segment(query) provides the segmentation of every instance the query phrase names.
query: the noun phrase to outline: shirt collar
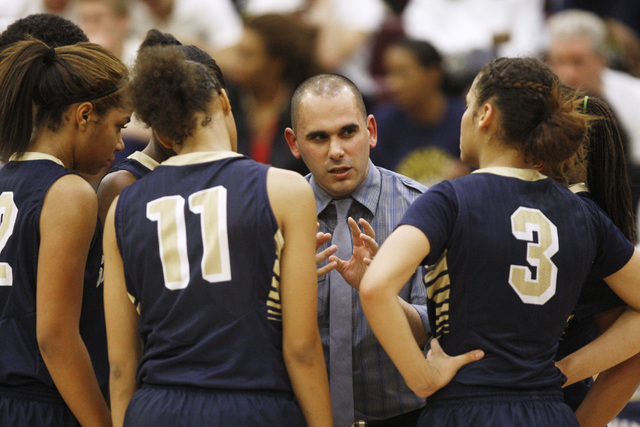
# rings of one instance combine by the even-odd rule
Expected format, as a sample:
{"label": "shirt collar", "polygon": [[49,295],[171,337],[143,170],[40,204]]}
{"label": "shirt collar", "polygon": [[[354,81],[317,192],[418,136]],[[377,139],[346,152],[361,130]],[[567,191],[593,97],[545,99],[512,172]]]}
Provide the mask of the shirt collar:
{"label": "shirt collar", "polygon": [[61,166],[65,167],[62,161],[52,155],[47,154],[39,152],[25,152],[19,155],[16,153],[12,154],[8,161],[20,161],[43,160],[49,160],[55,162]]}
{"label": "shirt collar", "polygon": [[[368,167],[368,171],[367,175],[363,181],[350,196],[364,206],[373,214],[375,214],[381,190],[381,175],[379,171],[369,159]],[[307,177],[314,191],[317,213],[321,213],[330,203],[334,199],[326,191],[319,186],[310,173]]]}

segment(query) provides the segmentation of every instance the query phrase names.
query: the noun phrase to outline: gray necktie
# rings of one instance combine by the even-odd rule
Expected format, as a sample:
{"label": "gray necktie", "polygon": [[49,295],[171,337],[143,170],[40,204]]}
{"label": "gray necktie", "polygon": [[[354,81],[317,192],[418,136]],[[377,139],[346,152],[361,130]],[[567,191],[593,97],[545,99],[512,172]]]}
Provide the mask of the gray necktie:
{"label": "gray necktie", "polygon": [[[344,427],[352,425],[354,420],[352,365],[352,289],[336,269],[330,272],[330,279],[329,350],[330,389],[334,422],[335,427]],[[350,260],[352,253],[352,241],[347,219],[352,198],[333,200],[337,213],[337,222],[332,238],[332,244],[337,245],[338,249],[335,255],[342,260]]]}

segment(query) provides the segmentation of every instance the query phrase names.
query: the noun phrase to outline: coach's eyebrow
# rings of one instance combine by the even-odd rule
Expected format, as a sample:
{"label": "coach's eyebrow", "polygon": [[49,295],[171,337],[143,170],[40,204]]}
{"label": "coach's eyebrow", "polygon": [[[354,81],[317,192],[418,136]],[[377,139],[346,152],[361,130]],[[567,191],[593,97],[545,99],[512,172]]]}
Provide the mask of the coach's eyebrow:
{"label": "coach's eyebrow", "polygon": [[359,125],[356,123],[352,123],[354,124],[349,124],[342,127],[341,130],[342,132],[347,131],[356,131],[359,129]]}
{"label": "coach's eyebrow", "polygon": [[305,139],[309,140],[318,139],[323,139],[327,137],[328,136],[327,132],[323,131],[313,131],[311,132],[310,132],[305,135]]}

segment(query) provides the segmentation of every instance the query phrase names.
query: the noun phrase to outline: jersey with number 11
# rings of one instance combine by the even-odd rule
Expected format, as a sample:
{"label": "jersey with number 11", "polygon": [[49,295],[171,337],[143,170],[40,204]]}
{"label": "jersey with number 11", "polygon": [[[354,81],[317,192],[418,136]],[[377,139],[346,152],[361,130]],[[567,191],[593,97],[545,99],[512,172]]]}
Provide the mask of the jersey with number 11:
{"label": "jersey with number 11", "polygon": [[139,309],[139,328],[145,347],[138,373],[138,381],[142,384],[195,386],[210,389],[292,392],[281,353],[282,331],[279,286],[279,256],[283,241],[265,189],[268,166],[231,153],[195,153],[174,157],[164,162],[151,173],[125,189],[120,195],[115,215],[116,235],[124,266],[127,288]]}

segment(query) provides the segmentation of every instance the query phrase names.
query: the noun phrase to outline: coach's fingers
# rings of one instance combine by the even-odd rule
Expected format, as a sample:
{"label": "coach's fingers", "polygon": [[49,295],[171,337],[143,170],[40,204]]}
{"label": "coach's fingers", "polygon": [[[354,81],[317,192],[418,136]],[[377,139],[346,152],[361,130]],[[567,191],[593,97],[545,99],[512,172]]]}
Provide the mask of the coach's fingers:
{"label": "coach's fingers", "polygon": [[318,265],[324,261],[336,252],[338,248],[337,247],[336,245],[332,245],[320,252],[316,253],[315,257],[316,263],[316,265]]}
{"label": "coach's fingers", "polygon": [[370,224],[369,222],[362,218],[361,219],[360,217],[359,222],[363,229],[364,233],[370,237],[375,240],[375,232],[373,228]]}
{"label": "coach's fingers", "polygon": [[356,222],[352,217],[348,217],[348,225],[349,225],[352,236],[353,241],[353,245],[354,247],[358,246],[362,244],[360,237],[361,231]]}
{"label": "coach's fingers", "polygon": [[337,265],[338,264],[334,262],[330,262],[328,263],[322,267],[317,269],[317,277],[319,278],[325,275],[335,269]]}
{"label": "coach's fingers", "polygon": [[329,233],[318,232],[316,235],[316,251],[325,244],[331,240],[332,235]]}
{"label": "coach's fingers", "polygon": [[360,239],[366,246],[371,255],[374,256],[376,255],[379,248],[378,244],[373,238],[368,235],[361,233],[359,237],[360,237]]}

